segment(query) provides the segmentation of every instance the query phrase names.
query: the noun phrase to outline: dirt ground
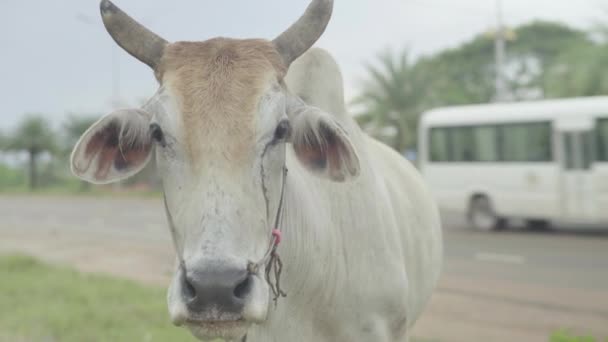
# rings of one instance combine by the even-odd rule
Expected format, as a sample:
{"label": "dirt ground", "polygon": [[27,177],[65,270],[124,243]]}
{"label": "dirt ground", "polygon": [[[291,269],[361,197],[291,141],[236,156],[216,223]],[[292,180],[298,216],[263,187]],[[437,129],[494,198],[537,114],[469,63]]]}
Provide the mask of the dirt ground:
{"label": "dirt ground", "polygon": [[[543,235],[520,233],[506,233],[502,236],[474,234],[447,222],[445,230],[446,260],[442,278],[429,306],[413,330],[413,335],[426,341],[458,342],[483,341],[548,341],[550,334],[559,329],[570,329],[576,333],[593,335],[597,338],[608,339],[608,238],[603,235],[582,236],[575,234],[559,234]],[[0,197],[0,253],[25,253],[53,263],[69,265],[85,272],[100,272],[133,279],[144,283],[166,286],[171,276],[173,253],[160,204],[157,200],[141,199],[26,197]]]}

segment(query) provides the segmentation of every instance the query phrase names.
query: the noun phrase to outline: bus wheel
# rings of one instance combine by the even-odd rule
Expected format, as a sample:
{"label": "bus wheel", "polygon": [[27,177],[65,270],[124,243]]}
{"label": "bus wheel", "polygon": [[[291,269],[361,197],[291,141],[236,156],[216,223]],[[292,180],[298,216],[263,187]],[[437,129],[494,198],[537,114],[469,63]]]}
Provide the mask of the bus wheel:
{"label": "bus wheel", "polygon": [[469,221],[475,230],[488,232],[497,230],[504,226],[504,220],[498,217],[493,210],[492,205],[488,197],[484,196],[476,196],[471,201],[468,216]]}

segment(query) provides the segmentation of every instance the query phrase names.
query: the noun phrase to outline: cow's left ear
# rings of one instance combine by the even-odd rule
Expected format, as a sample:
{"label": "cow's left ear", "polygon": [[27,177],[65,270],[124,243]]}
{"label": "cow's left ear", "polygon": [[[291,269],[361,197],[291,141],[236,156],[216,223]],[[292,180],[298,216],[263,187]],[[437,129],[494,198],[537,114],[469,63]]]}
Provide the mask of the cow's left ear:
{"label": "cow's left ear", "polygon": [[345,130],[328,114],[315,107],[307,107],[292,117],[293,132],[292,143],[296,155],[301,163],[309,170],[319,176],[338,182],[342,182],[358,176],[360,169],[359,158]]}

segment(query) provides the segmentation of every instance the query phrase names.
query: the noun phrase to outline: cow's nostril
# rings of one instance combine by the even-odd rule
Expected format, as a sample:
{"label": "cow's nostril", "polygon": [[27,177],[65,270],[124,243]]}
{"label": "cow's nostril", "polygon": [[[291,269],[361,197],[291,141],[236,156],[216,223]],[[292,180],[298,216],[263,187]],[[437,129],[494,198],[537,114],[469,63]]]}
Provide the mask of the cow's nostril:
{"label": "cow's nostril", "polygon": [[186,275],[183,278],[183,294],[186,300],[191,301],[189,300],[194,300],[196,297],[196,289],[188,279]]}
{"label": "cow's nostril", "polygon": [[244,280],[235,287],[234,292],[234,296],[240,299],[244,299],[249,293],[251,290],[252,280],[251,275],[248,275]]}

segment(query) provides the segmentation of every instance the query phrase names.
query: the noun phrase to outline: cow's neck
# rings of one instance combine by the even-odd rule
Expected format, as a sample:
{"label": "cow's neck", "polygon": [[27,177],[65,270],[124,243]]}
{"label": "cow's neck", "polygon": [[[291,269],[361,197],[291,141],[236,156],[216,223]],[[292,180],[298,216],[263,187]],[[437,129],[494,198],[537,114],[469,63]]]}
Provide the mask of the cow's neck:
{"label": "cow's neck", "polygon": [[[318,272],[323,272],[323,266],[335,267],[338,261],[331,256],[341,252],[343,246],[340,240],[342,233],[333,226],[329,202],[332,197],[327,181],[321,181],[293,159],[288,158],[295,162],[288,163],[289,173],[286,184],[284,203],[284,215],[282,220],[283,240],[278,251],[284,265],[284,269],[282,281],[288,302],[298,301],[297,296],[303,296],[308,292],[318,290],[319,282],[324,282],[324,277],[312,276]],[[334,187],[330,183],[329,187]]]}

